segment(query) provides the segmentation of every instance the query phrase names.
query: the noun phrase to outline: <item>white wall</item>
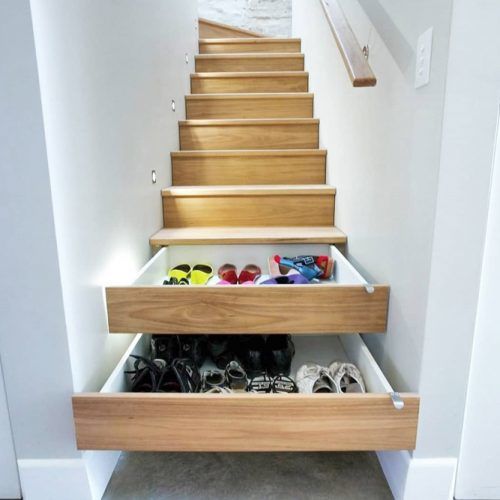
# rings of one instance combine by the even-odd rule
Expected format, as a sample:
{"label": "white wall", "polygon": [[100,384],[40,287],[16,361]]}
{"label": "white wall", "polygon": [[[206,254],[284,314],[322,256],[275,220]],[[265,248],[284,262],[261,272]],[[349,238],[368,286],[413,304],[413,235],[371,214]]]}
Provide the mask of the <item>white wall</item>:
{"label": "white wall", "polygon": [[200,17],[215,21],[258,32],[271,36],[277,36],[286,37],[291,35],[292,12],[291,8],[292,0],[198,0],[198,9]]}
{"label": "white wall", "polygon": [[[357,1],[342,2],[345,12],[362,45],[370,40],[370,63],[378,80],[377,87],[365,89],[352,87],[319,1],[295,0],[293,6],[293,34],[302,38],[311,89],[315,94],[315,115],[321,119],[320,136],[322,146],[328,149],[328,181],[337,188],[336,205],[336,225],[348,234],[348,254],[363,272],[377,282],[391,284],[388,333],[380,336],[366,336],[366,340],[393,385],[400,391],[418,390],[423,342],[440,154],[440,141],[445,82],[451,0],[441,3],[441,9],[431,10],[431,0],[412,6],[405,2],[405,17],[399,2],[387,0],[383,11],[392,21],[391,53]],[[434,25],[434,40],[431,84],[415,91],[413,66],[417,32],[422,32]]]}
{"label": "white wall", "polygon": [[500,264],[498,258],[500,254],[500,135],[497,130],[496,157],[492,187],[480,288],[478,308],[474,336],[471,367],[469,381],[457,479],[456,498],[469,500],[476,499],[484,500],[500,498],[500,478],[498,474],[500,467],[500,434],[498,426],[500,419],[500,393],[498,389],[498,378],[494,375],[497,369],[500,349],[500,337],[498,333],[500,322],[499,293],[497,287],[500,280]]}
{"label": "white wall", "polygon": [[[178,148],[178,120],[184,118],[184,95],[189,92],[189,78],[196,48],[196,2],[171,0],[103,2],[99,0],[32,0],[33,18],[48,154],[55,223],[74,386],[76,391],[98,389],[130,340],[129,336],[108,334],[102,287],[110,284],[125,283],[150,257],[149,236],[163,226],[160,189],[170,184],[169,152]],[[150,174],[155,168],[159,181],[153,186]],[[176,99],[177,111],[171,112],[171,99]],[[189,53],[190,63],[185,64],[185,53]]]}

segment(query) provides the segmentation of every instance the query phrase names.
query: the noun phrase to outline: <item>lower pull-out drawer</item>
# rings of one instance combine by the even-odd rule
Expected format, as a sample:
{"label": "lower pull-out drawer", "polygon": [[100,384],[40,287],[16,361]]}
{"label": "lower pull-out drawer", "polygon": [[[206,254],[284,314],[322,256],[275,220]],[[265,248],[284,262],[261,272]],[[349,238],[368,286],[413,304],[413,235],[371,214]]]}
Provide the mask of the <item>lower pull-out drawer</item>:
{"label": "lower pull-out drawer", "polygon": [[[262,333],[269,334],[276,333],[327,334],[331,333],[382,332],[386,331],[389,293],[389,287],[385,285],[371,285],[361,276],[335,246],[321,245],[210,245],[206,246],[175,246],[162,248],[141,271],[139,277],[128,286],[106,287],[106,300],[110,333]],[[258,264],[265,274],[268,258],[276,253],[283,256],[331,254],[335,261],[333,278],[317,284],[293,285],[219,286],[215,285],[197,286],[161,286],[169,268],[182,263],[211,263],[217,273],[217,267],[227,262],[235,264],[240,271],[248,263]]]}
{"label": "lower pull-out drawer", "polygon": [[123,372],[128,365],[128,354],[148,355],[149,347],[149,336],[138,335],[100,392],[74,395],[73,406],[78,448],[85,450],[199,451],[313,451],[414,449],[415,445],[419,405],[419,396],[414,394],[399,394],[394,392],[359,335],[326,337],[308,336],[294,337],[296,352],[292,366],[292,376],[303,362],[313,361],[326,365],[335,360],[349,360],[358,366],[364,377],[367,394],[254,394],[246,393],[224,394],[176,394],[127,393],[127,381]]}

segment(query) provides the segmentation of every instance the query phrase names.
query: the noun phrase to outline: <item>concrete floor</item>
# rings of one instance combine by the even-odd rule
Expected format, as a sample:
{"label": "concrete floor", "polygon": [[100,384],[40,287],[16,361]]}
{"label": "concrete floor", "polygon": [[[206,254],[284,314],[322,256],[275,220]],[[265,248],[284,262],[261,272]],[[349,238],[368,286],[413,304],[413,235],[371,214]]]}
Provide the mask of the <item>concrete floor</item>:
{"label": "concrete floor", "polygon": [[327,500],[388,500],[393,499],[375,455],[371,453],[170,453],[123,453],[104,495],[103,500],[147,500],[172,499],[195,500]]}

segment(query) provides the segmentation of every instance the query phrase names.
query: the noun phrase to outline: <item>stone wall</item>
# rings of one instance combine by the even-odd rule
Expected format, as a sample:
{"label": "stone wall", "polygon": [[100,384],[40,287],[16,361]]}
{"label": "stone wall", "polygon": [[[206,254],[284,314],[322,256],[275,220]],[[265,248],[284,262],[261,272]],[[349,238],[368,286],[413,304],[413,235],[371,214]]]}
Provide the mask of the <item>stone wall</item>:
{"label": "stone wall", "polygon": [[271,36],[291,36],[291,31],[292,9],[291,0],[198,0],[198,8],[199,16],[211,20],[236,26],[242,28],[255,31]]}

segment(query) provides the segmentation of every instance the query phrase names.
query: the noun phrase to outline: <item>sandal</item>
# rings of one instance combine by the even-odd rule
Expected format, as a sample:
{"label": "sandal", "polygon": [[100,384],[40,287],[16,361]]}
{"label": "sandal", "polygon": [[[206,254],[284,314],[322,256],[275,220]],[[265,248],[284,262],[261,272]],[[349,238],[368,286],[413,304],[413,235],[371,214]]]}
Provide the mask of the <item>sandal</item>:
{"label": "sandal", "polygon": [[213,275],[213,270],[212,266],[205,264],[197,264],[192,268],[191,275],[191,284],[196,285],[206,285],[208,281]]}
{"label": "sandal", "polygon": [[163,285],[189,285],[189,278],[191,271],[191,266],[188,264],[180,264],[171,268],[170,268],[167,274],[167,279],[163,281]]}
{"label": "sandal", "polygon": [[247,389],[248,392],[259,393],[271,393],[272,391],[273,380],[269,377],[265,371],[257,375],[250,379]]}
{"label": "sandal", "polygon": [[284,393],[288,394],[293,393],[298,393],[298,387],[294,380],[290,377],[282,374],[275,377],[272,383],[272,393]]}
{"label": "sandal", "polygon": [[226,367],[225,374],[228,385],[233,390],[246,391],[248,383],[245,370],[242,367],[237,361],[231,361]]}
{"label": "sandal", "polygon": [[257,279],[261,276],[262,272],[260,267],[254,264],[247,264],[240,273],[238,277],[238,282],[243,285],[253,285]]}
{"label": "sandal", "polygon": [[299,273],[295,274],[291,274],[286,276],[281,276],[275,277],[259,283],[261,285],[291,285],[310,284],[310,281]]}
{"label": "sandal", "polygon": [[220,267],[218,271],[218,275],[221,280],[218,284],[232,284],[234,285],[238,283],[238,278],[235,265],[227,263]]}
{"label": "sandal", "polygon": [[297,271],[309,281],[319,278],[323,274],[323,270],[316,265],[312,256],[298,257],[293,258],[281,257],[278,255],[273,256],[275,260],[279,265],[280,269],[282,273],[287,271],[287,269],[294,269]]}
{"label": "sandal", "polygon": [[330,374],[337,388],[338,392],[343,393],[365,393],[366,390],[363,378],[360,371],[353,363],[334,362],[330,364],[329,369]]}

